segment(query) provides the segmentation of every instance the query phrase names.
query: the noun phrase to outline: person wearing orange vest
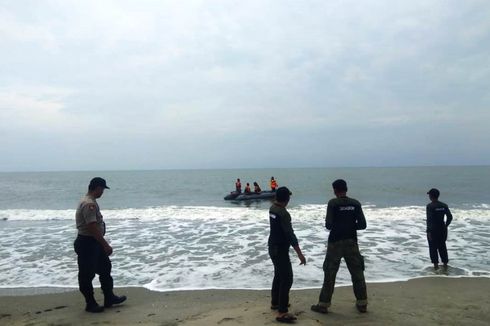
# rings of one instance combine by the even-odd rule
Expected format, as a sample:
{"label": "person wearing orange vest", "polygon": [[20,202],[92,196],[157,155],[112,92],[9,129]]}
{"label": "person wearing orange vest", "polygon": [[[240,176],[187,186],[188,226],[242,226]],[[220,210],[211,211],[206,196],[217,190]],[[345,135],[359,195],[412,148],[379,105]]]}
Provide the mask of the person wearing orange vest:
{"label": "person wearing orange vest", "polygon": [[270,187],[272,191],[275,191],[277,189],[278,185],[276,181],[272,175],[270,182]]}
{"label": "person wearing orange vest", "polygon": [[248,183],[247,182],[244,193],[249,194],[251,193],[250,184]]}
{"label": "person wearing orange vest", "polygon": [[237,180],[235,184],[236,190],[236,192],[241,193],[241,182],[239,178],[237,178]]}

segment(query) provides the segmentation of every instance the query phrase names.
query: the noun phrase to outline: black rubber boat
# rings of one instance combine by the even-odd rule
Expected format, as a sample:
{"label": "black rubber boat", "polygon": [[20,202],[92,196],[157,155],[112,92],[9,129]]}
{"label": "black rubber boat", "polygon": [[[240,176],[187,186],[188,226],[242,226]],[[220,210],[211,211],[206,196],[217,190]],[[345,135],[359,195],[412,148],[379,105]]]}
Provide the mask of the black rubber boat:
{"label": "black rubber boat", "polygon": [[254,192],[247,194],[234,191],[223,198],[226,200],[238,200],[236,201],[251,200],[270,199],[275,197],[275,192],[271,191],[263,191],[259,193],[254,193]]}

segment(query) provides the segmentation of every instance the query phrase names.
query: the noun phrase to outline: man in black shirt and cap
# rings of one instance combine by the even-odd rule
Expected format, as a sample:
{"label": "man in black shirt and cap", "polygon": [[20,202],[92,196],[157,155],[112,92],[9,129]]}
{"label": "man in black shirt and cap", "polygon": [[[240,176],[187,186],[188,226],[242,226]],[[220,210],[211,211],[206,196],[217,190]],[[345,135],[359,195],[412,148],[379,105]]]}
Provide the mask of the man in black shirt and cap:
{"label": "man in black shirt and cap", "polygon": [[302,253],[292,227],[290,214],[286,209],[290,199],[291,193],[287,187],[281,187],[276,190],[275,200],[269,211],[270,229],[270,235],[268,241],[268,251],[274,266],[274,276],[271,293],[271,309],[278,310],[276,320],[280,322],[289,323],[297,319],[295,316],[288,313],[289,299],[289,291],[293,282],[293,272],[289,256],[289,249],[291,245],[295,249],[302,266],[306,264],[306,260]]}
{"label": "man in black shirt and cap", "polygon": [[324,274],[324,280],[320,295],[318,304],[311,306],[311,310],[321,313],[327,313],[330,305],[335,283],[336,275],[340,265],[341,259],[344,258],[351,276],[356,299],[356,306],[359,312],[363,313],[367,312],[367,292],[364,274],[364,260],[359,251],[357,239],[357,230],[362,230],[366,228],[366,222],[361,205],[357,200],[347,197],[347,183],[341,179],[337,179],[332,185],[336,198],[331,199],[328,203],[325,224],[326,228],[330,231],[326,256],[323,266]]}
{"label": "man in black shirt and cap", "polygon": [[[440,192],[438,189],[432,188],[427,193],[431,202],[426,206],[427,226],[427,236],[429,247],[430,258],[436,270],[439,268],[439,260],[438,254],[439,254],[444,267],[447,268],[448,260],[448,256],[446,244],[447,236],[447,228],[450,224],[453,218],[447,204],[439,201]],[[446,221],[443,220],[446,215]]]}

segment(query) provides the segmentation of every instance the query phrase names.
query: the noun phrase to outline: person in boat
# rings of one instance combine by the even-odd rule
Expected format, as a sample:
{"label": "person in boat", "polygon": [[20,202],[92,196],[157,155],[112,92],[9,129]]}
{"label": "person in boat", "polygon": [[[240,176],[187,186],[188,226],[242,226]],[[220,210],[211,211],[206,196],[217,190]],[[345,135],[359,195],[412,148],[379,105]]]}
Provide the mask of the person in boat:
{"label": "person in boat", "polygon": [[257,182],[254,182],[254,192],[257,193],[261,193],[262,190],[261,189]]}
{"label": "person in boat", "polygon": [[270,185],[271,191],[276,191],[276,190],[278,186],[278,185],[276,181],[272,175],[270,182]]}
{"label": "person in boat", "polygon": [[250,184],[248,183],[246,183],[246,186],[244,192],[246,194],[251,194]]}
{"label": "person in boat", "polygon": [[239,178],[237,178],[237,180],[235,184],[236,190],[237,193],[241,193],[241,182]]}

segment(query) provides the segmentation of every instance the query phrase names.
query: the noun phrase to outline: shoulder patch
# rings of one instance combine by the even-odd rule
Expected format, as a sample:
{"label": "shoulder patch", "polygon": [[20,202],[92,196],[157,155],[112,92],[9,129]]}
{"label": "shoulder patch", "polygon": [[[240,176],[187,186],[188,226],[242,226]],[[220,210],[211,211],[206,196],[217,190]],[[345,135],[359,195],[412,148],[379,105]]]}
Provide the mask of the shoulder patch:
{"label": "shoulder patch", "polygon": [[276,219],[276,215],[271,213],[269,214],[270,218],[275,219]]}
{"label": "shoulder patch", "polygon": [[95,210],[95,208],[96,208],[94,204],[90,204],[89,207],[90,210]]}

